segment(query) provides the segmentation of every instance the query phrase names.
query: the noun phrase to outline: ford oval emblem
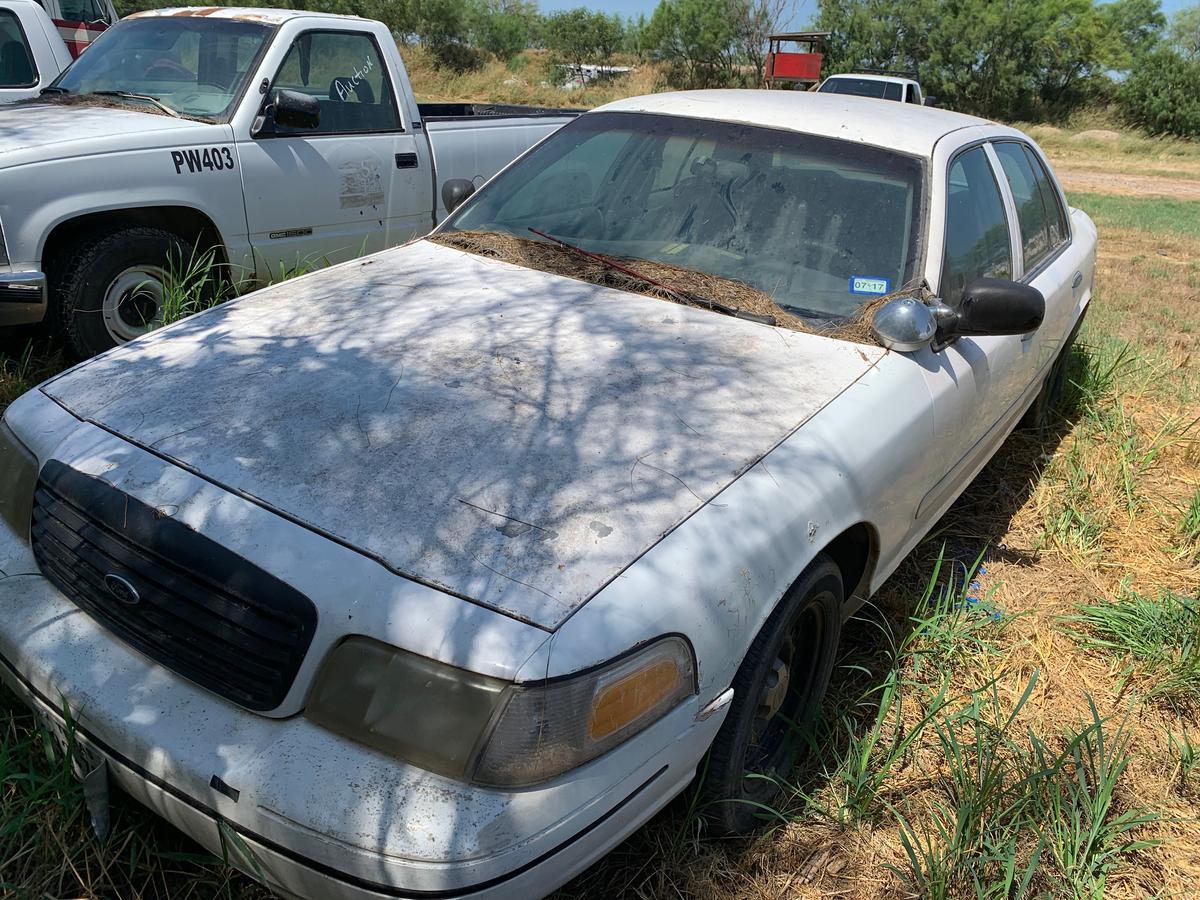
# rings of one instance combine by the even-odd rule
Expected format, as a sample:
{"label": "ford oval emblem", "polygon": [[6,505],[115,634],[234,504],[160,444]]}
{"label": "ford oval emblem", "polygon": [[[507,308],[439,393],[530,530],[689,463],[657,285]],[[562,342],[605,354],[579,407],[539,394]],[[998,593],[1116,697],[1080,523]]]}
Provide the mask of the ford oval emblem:
{"label": "ford oval emblem", "polygon": [[116,574],[109,573],[105,575],[104,582],[109,592],[121,602],[132,607],[140,602],[140,595],[136,589],[130,582]]}

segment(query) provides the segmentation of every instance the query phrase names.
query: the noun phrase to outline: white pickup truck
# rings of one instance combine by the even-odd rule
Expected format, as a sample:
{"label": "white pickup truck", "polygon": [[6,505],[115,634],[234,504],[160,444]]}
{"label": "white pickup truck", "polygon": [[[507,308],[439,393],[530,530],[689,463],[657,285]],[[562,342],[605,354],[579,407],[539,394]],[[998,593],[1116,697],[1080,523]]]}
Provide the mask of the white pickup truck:
{"label": "white pickup truck", "polygon": [[41,6],[33,0],[0,0],[0,104],[6,104],[36,96],[42,88],[50,84],[71,62],[71,54],[55,26]]}
{"label": "white pickup truck", "polygon": [[394,39],[383,24],[370,20],[297,11],[204,8],[156,11],[128,17],[106,32],[38,99],[5,110],[0,151],[0,326],[37,322],[47,316],[64,329],[75,352],[88,357],[154,328],[160,312],[161,282],[172,261],[182,267],[195,251],[216,247],[234,281],[247,288],[287,272],[337,262],[404,242],[429,231],[445,214],[445,182],[480,184],[574,114],[531,108],[417,104]]}
{"label": "white pickup truck", "polygon": [[428,239],[280,284],[191,317],[66,372],[12,403],[0,423],[0,677],[58,727],[69,705],[98,822],[109,781],[289,897],[539,898],[606,853],[704,771],[697,807],[725,834],[751,829],[785,783],[834,670],[842,625],[894,571],[1029,411],[1052,410],[1072,339],[1091,300],[1097,233],[1086,213],[1070,209],[1042,153],[1021,131],[957,113],[808,91],[709,91],[630,98],[582,115],[490,181]]}
{"label": "white pickup truck", "polygon": [[855,72],[828,76],[816,90],[821,93],[833,93],[894,101],[902,103],[920,105],[933,105],[933,98],[926,98],[923,94],[921,87],[914,77],[896,74],[879,72]]}

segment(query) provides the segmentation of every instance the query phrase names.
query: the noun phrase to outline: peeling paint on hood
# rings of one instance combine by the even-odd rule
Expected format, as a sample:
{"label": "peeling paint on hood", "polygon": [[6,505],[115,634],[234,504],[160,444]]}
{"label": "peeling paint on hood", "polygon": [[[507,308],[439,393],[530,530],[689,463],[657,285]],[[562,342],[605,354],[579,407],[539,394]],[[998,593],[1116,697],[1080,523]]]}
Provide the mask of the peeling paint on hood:
{"label": "peeling paint on hood", "polygon": [[542,627],[553,628],[668,532],[714,496],[873,365],[884,351],[769,327],[527,269],[420,242],[269,288],[128,345],[60,376],[42,389],[76,414],[344,541],[402,573]]}

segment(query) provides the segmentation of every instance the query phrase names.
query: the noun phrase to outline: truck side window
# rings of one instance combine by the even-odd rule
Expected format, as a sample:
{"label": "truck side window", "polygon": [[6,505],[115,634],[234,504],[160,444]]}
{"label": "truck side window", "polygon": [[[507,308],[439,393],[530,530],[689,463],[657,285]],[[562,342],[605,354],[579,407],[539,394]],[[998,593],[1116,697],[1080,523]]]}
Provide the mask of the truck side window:
{"label": "truck side window", "polygon": [[8,10],[0,10],[0,88],[10,88],[31,87],[38,82],[38,74],[30,53],[26,38],[15,13]]}
{"label": "truck side window", "polygon": [[955,305],[960,301],[965,286],[977,277],[1012,278],[1012,264],[1009,228],[1000,191],[985,151],[982,147],[974,147],[957,156],[950,167],[947,189],[947,207],[944,257],[941,281],[941,295],[946,304]]}
{"label": "truck side window", "polygon": [[69,22],[109,22],[109,17],[107,11],[99,0],[62,0],[60,7],[61,20]]}
{"label": "truck side window", "polygon": [[297,91],[315,97],[320,105],[320,123],[316,131],[277,126],[274,133],[304,135],[323,134],[361,134],[401,130],[401,124],[389,78],[373,37],[367,33],[310,31],[299,36],[288,51],[274,80],[273,88]]}

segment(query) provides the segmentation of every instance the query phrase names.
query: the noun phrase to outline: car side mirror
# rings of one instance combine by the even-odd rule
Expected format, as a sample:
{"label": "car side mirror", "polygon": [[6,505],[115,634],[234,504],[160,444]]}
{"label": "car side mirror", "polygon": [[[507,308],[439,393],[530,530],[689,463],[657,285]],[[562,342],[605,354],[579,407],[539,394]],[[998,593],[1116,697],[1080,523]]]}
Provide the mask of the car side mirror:
{"label": "car side mirror", "polygon": [[1017,335],[1031,333],[1041,326],[1045,313],[1045,301],[1041,292],[1031,286],[1004,279],[978,278],[967,284],[958,307],[938,316],[938,341],[943,343],[959,336]]}
{"label": "car side mirror", "polygon": [[460,206],[475,193],[476,187],[471,180],[463,178],[453,178],[444,182],[441,191],[442,202],[448,213],[452,212]]}
{"label": "car side mirror", "polygon": [[923,101],[923,105],[927,107],[936,107],[937,98],[933,96],[926,96]]}
{"label": "car side mirror", "polygon": [[316,129],[320,122],[320,103],[315,97],[295,91],[281,89],[276,92],[273,102],[274,110],[273,117],[275,124],[299,129]]}

